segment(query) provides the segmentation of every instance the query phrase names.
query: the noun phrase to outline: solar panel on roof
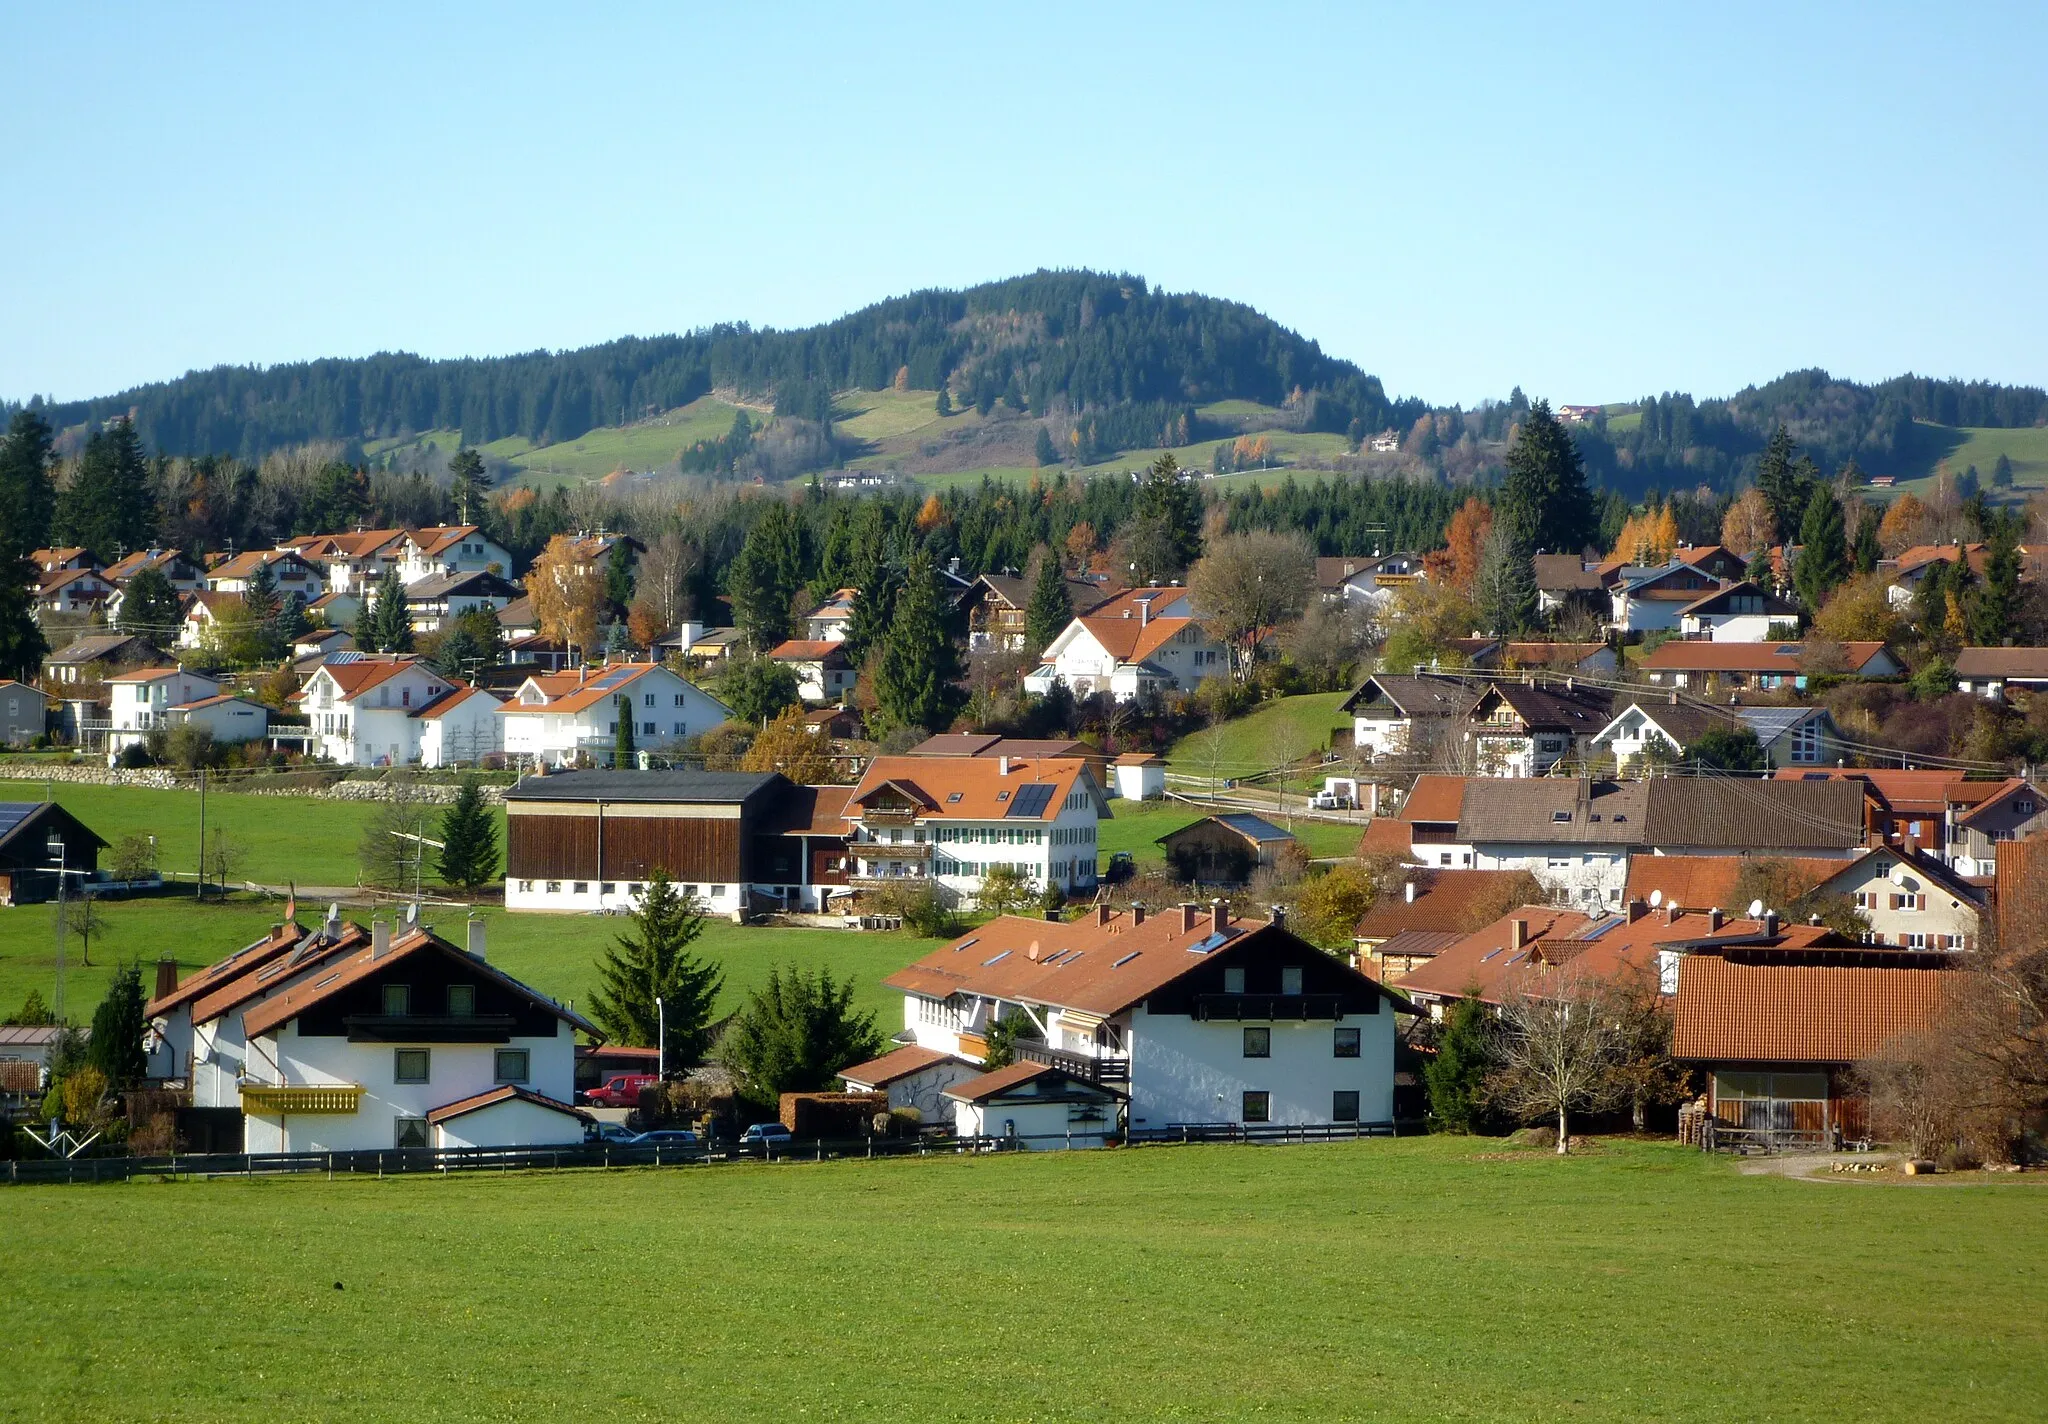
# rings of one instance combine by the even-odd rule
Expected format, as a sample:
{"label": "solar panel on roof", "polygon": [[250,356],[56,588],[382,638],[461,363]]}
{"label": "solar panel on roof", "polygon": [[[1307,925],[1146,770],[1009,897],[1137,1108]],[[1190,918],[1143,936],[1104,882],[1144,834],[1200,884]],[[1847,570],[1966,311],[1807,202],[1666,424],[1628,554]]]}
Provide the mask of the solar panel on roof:
{"label": "solar panel on roof", "polygon": [[1054,785],[1040,783],[1019,788],[1006,813],[1006,817],[1017,817],[1034,818],[1042,815],[1053,796],[1056,789]]}
{"label": "solar panel on roof", "polygon": [[4,836],[12,831],[37,811],[43,803],[0,803],[0,836]]}

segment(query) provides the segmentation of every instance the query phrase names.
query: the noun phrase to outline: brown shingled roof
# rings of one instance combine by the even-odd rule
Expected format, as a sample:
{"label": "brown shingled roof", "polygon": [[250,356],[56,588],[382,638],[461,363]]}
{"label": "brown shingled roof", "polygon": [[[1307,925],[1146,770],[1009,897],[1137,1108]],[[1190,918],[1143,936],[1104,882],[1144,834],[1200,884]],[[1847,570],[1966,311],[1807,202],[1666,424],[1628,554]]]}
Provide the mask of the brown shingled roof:
{"label": "brown shingled roof", "polygon": [[966,1060],[937,1050],[910,1044],[882,1056],[841,1070],[839,1075],[842,1079],[875,1087],[884,1086],[941,1064],[956,1063],[968,1066]]}
{"label": "brown shingled roof", "polygon": [[1468,931],[1473,910],[1484,899],[1518,878],[1524,872],[1508,870],[1451,869],[1424,869],[1407,872],[1403,880],[1416,886],[1413,901],[1408,900],[1404,890],[1395,886],[1383,894],[1358,922],[1354,934],[1360,938],[1387,938],[1408,930]]}
{"label": "brown shingled roof", "polygon": [[586,1121],[591,1120],[592,1115],[571,1105],[530,1090],[512,1085],[501,1086],[430,1110],[427,1115],[428,1124],[436,1125],[484,1108],[512,1100],[522,1101]]}
{"label": "brown shingled roof", "polygon": [[1963,976],[1959,970],[1900,966],[1893,968],[1745,964],[1705,955],[1687,957],[1680,964],[1673,1051],[1677,1058],[1721,1062],[1793,1062],[1850,1064],[1868,1057],[1899,1035],[1937,1025]]}

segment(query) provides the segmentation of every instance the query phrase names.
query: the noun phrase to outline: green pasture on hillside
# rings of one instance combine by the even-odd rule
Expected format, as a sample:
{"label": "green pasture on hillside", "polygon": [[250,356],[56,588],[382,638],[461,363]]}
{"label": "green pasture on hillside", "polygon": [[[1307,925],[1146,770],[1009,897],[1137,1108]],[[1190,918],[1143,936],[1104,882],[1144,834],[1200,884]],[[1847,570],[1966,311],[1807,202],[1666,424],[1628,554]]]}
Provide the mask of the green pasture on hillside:
{"label": "green pasture on hillside", "polygon": [[30,1420],[818,1419],[951,1421],[1272,1420],[2038,1420],[2048,1375],[2048,1201],[2037,1181],[1809,1182],[1740,1174],[1733,1163],[1670,1146],[1611,1141],[1571,1159],[1482,1139],[1421,1138],[1296,1147],[1225,1146],[701,1168],[6,1188],[0,1288],[9,1304],[8,1380],[0,1418]]}
{"label": "green pasture on hillside", "polygon": [[1202,778],[1241,778],[1286,765],[1329,747],[1332,733],[1345,720],[1337,710],[1349,695],[1341,691],[1288,697],[1265,702],[1246,715],[1191,734],[1174,745],[1167,755],[1168,766],[1175,772]]}
{"label": "green pasture on hillside", "polygon": [[[1955,428],[1920,422],[1915,424],[1915,447],[1911,454],[1911,468],[1918,472],[1913,478],[1901,478],[1891,493],[1910,491],[1923,497],[1932,491],[1936,464],[1945,460],[1951,473],[1958,476],[1974,464],[1988,498],[2022,500],[2048,485],[2048,427],[2012,428]],[[2012,462],[2015,481],[2012,491],[1995,491],[1990,483],[1999,454],[2005,454]]]}
{"label": "green pasture on hillside", "polygon": [[[1211,814],[1212,808],[1201,803],[1199,790],[1191,803],[1177,800],[1136,803],[1120,800],[1111,803],[1113,818],[1099,823],[1099,848],[1104,866],[1113,852],[1128,851],[1140,868],[1164,866],[1164,855],[1156,839]],[[1312,857],[1325,858],[1355,855],[1367,823],[1364,819],[1354,824],[1288,817],[1278,812],[1266,812],[1267,819],[1287,829],[1291,819],[1291,831]],[[1216,807],[1213,812],[1224,813],[1236,808]]]}

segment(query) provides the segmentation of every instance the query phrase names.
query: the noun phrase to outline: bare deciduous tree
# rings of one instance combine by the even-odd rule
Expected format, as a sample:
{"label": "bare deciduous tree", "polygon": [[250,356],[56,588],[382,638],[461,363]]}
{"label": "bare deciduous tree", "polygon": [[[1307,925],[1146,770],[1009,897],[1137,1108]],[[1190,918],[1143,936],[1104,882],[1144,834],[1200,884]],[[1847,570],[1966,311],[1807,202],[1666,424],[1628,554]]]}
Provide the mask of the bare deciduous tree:
{"label": "bare deciduous tree", "polygon": [[695,543],[680,530],[669,529],[651,539],[638,562],[636,588],[637,597],[647,601],[666,628],[677,628],[688,610],[685,589],[688,579],[698,562],[700,551]]}
{"label": "bare deciduous tree", "polygon": [[1189,596],[1212,635],[1232,648],[1232,671],[1241,681],[1250,675],[1259,637],[1301,614],[1313,587],[1314,554],[1299,535],[1257,530],[1212,540],[1207,554],[1188,571]]}
{"label": "bare deciduous tree", "polygon": [[1523,1119],[1542,1116],[1555,1118],[1558,1153],[1568,1152],[1570,1113],[1601,1110],[1618,1104],[1625,1090],[1616,1069],[1624,1057],[1621,1018],[1609,985],[1567,966],[1542,982],[1526,982],[1513,989],[1500,1006],[1502,1067],[1489,1081],[1488,1094],[1501,1108]]}

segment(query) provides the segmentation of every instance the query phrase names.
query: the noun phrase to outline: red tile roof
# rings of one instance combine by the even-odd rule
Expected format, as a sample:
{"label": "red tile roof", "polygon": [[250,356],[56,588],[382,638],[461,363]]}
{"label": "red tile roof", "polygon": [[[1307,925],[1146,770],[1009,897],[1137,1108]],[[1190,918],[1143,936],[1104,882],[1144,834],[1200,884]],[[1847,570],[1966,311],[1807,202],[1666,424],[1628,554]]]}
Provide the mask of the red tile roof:
{"label": "red tile roof", "polygon": [[430,1110],[427,1115],[428,1124],[436,1125],[503,1102],[517,1100],[587,1121],[593,1116],[580,1109],[533,1091],[512,1085],[503,1085],[482,1093]]}
{"label": "red tile roof", "polygon": [[[1648,901],[1653,892],[1659,894],[1661,903],[1700,911],[1718,907],[1732,912],[1746,907],[1735,902],[1735,883],[1752,858],[1745,855],[1691,855],[1669,856],[1638,855],[1631,858],[1625,893],[1626,899]],[[1802,893],[1851,865],[1852,861],[1805,857],[1777,857],[1791,868]],[[1784,906],[1768,906],[1781,912]]]}
{"label": "red tile roof", "polygon": [[1964,976],[1959,970],[1905,966],[1885,968],[1742,964],[1711,955],[1688,956],[1680,963],[1673,1050],[1675,1058],[1719,1062],[1851,1064],[1871,1056],[1896,1036],[1935,1027]]}
{"label": "red tile roof", "polygon": [[1416,887],[1412,902],[1401,887],[1391,887],[1359,921],[1354,931],[1357,938],[1387,938],[1409,930],[1470,931],[1472,914],[1481,902],[1518,879],[1524,872],[1507,870],[1450,869],[1420,869],[1407,872],[1403,879]]}
{"label": "red tile roof", "polygon": [[[1005,765],[1001,758],[963,757],[885,756],[872,759],[847,801],[847,815],[860,817],[865,802],[890,785],[920,805],[921,817],[1031,822],[1055,820],[1064,810],[1063,802],[1081,780],[1093,785],[1084,761],[1076,758],[1013,758]],[[1017,791],[1031,785],[1049,785],[1054,789],[1037,815],[1029,816],[1010,814]]]}
{"label": "red tile roof", "polygon": [[879,1057],[841,1070],[839,1076],[850,1083],[859,1083],[874,1087],[881,1087],[943,1064],[965,1064],[966,1060],[926,1047],[910,1045]]}
{"label": "red tile roof", "polygon": [[1457,822],[1461,817],[1467,778],[1461,776],[1426,774],[1419,776],[1398,814],[1401,821],[1408,822],[1424,821],[1434,823]]}
{"label": "red tile roof", "polygon": [[1143,608],[1169,605],[1187,596],[1184,588],[1157,586],[1127,590],[1081,616],[1078,621],[1110,655],[1125,663],[1140,662],[1198,620],[1187,616],[1145,615]]}
{"label": "red tile roof", "polygon": [[[1756,672],[1796,675],[1802,671],[1808,645],[1802,642],[1735,643],[1694,640],[1670,640],[1653,650],[1641,663],[1644,668],[1654,670]],[[1884,651],[1884,643],[1876,641],[1853,641],[1840,644],[1848,671],[1858,671]]]}
{"label": "red tile roof", "polygon": [[1020,1061],[997,1070],[967,1079],[945,1090],[944,1097],[966,1102],[979,1102],[998,1096],[1013,1088],[1046,1076],[1071,1077],[1065,1071],[1047,1063]]}

